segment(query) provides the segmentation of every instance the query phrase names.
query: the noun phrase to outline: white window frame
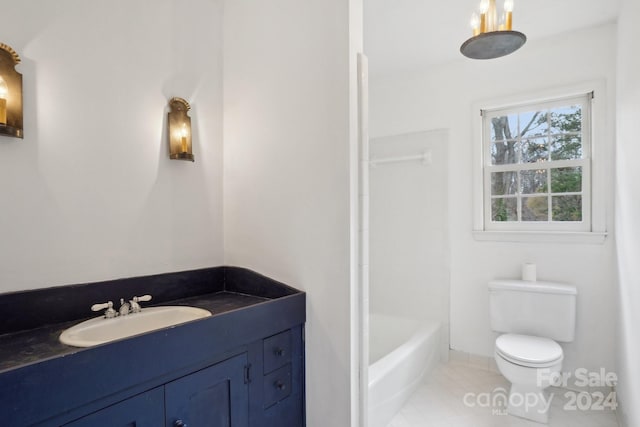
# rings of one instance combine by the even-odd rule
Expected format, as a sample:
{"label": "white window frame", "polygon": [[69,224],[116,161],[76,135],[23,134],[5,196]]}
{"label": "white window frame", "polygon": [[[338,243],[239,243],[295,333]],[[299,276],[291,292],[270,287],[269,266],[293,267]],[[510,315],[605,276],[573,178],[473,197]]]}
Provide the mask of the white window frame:
{"label": "white window frame", "polygon": [[[473,234],[476,240],[507,241],[548,241],[602,243],[606,237],[606,191],[608,180],[604,174],[604,167],[606,163],[606,150],[599,148],[605,146],[606,138],[603,131],[606,120],[604,109],[605,99],[604,82],[591,82],[574,86],[542,91],[531,94],[518,95],[490,101],[480,102],[473,105],[474,128],[476,137],[472,138],[474,147],[474,223]],[[490,170],[497,173],[503,166],[491,165],[491,126],[485,128],[482,113],[491,115],[497,111],[508,109],[510,114],[515,112],[536,109],[536,107],[547,108],[561,104],[567,105],[567,100],[587,95],[592,93],[591,100],[582,108],[587,108],[583,115],[583,144],[583,160],[566,160],[549,162],[557,166],[582,166],[583,198],[583,222],[493,222],[489,220],[491,213]],[[536,167],[528,164],[513,164],[505,167],[509,170],[524,170]]]}

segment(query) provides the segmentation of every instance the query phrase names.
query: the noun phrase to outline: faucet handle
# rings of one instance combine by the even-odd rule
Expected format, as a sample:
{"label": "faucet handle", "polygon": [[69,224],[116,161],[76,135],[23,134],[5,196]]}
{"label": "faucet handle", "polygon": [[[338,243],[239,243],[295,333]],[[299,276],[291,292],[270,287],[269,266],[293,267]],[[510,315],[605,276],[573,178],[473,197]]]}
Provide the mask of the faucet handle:
{"label": "faucet handle", "polygon": [[145,301],[149,301],[153,298],[149,294],[138,297],[139,296],[134,296],[130,301],[131,309],[133,313],[137,313],[141,311],[141,308],[138,302]]}
{"label": "faucet handle", "polygon": [[92,311],[99,311],[105,309],[106,309],[104,316],[106,318],[112,318],[116,316],[116,312],[113,308],[113,301],[109,301],[105,303],[100,303],[92,305],[91,308]]}
{"label": "faucet handle", "polygon": [[152,296],[148,294],[141,296],[135,296],[131,299],[135,302],[146,302],[151,300],[152,298]]}

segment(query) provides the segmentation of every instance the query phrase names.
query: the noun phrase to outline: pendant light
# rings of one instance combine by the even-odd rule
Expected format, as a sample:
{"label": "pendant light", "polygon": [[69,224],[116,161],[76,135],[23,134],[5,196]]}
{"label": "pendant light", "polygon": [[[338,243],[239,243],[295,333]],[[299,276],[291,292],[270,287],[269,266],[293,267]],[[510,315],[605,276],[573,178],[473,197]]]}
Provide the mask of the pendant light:
{"label": "pendant light", "polygon": [[526,37],[523,33],[512,30],[513,6],[513,0],[505,0],[503,8],[503,12],[498,19],[496,4],[495,0],[481,0],[478,16],[477,12],[472,15],[471,24],[473,32],[473,36],[463,43],[460,49],[461,53],[465,56],[472,59],[492,59],[501,57],[512,53],[524,45],[526,41]]}

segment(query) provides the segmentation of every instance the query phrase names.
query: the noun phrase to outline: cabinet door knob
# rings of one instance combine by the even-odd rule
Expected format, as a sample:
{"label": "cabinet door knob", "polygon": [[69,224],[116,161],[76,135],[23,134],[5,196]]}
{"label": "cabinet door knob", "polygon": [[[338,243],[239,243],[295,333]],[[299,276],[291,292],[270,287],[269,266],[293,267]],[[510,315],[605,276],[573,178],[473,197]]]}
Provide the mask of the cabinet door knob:
{"label": "cabinet door knob", "polygon": [[186,423],[179,419],[174,422],[174,427],[188,427]]}
{"label": "cabinet door knob", "polygon": [[285,354],[285,350],[281,348],[277,348],[275,351],[275,354],[278,356],[284,356]]}
{"label": "cabinet door knob", "polygon": [[279,390],[283,390],[287,387],[286,386],[283,382],[279,381],[278,380],[275,384],[275,387]]}

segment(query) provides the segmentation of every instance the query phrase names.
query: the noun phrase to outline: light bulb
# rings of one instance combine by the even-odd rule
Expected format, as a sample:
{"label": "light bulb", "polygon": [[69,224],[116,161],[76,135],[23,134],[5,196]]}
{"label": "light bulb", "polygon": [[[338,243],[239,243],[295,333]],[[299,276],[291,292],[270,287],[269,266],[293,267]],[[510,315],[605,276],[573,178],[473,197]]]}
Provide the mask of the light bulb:
{"label": "light bulb", "polygon": [[504,5],[504,11],[507,12],[513,12],[514,3],[513,0],[505,0]]}
{"label": "light bulb", "polygon": [[8,88],[4,80],[0,75],[0,98],[7,100],[8,91]]}
{"label": "light bulb", "polygon": [[472,29],[473,33],[473,36],[479,35],[480,31],[480,26],[481,24],[480,19],[477,13],[473,13],[470,21],[470,25]]}
{"label": "light bulb", "polygon": [[4,80],[0,75],[0,125],[7,125],[7,104],[8,88]]}
{"label": "light bulb", "polygon": [[481,0],[479,8],[480,12],[483,14],[487,13],[487,12],[489,8],[489,0]]}
{"label": "light bulb", "polygon": [[505,30],[510,31],[512,30],[512,24],[513,16],[512,18],[513,4],[513,0],[505,0],[504,4],[505,18],[505,22],[504,26]]}
{"label": "light bulb", "polygon": [[499,22],[498,29],[499,31],[503,31],[506,30],[506,22],[505,13],[503,12],[500,17]]}
{"label": "light bulb", "polygon": [[185,153],[187,152],[187,130],[186,125],[184,122],[181,131],[181,144],[182,152]]}
{"label": "light bulb", "polygon": [[480,23],[480,20],[477,14],[478,13],[473,13],[471,17],[470,24],[471,28],[474,29],[478,27]]}

